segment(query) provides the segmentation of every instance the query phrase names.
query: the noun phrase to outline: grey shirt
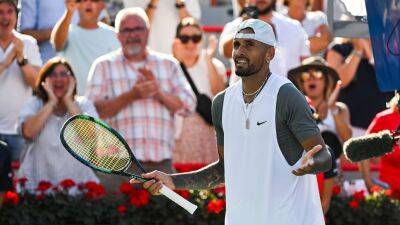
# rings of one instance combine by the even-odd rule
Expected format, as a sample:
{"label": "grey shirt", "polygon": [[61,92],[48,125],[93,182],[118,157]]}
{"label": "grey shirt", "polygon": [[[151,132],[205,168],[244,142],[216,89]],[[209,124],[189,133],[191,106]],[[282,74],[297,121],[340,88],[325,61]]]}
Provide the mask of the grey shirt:
{"label": "grey shirt", "polygon": [[[279,146],[283,154],[289,165],[294,165],[302,156],[304,149],[301,144],[304,140],[320,133],[319,129],[314,119],[310,108],[304,96],[293,84],[289,83],[282,86],[278,93],[276,109],[276,129]],[[222,126],[222,115],[225,92],[222,92],[214,98],[212,106],[212,115],[214,126],[216,131],[217,143],[220,147],[224,145],[224,132]]]}

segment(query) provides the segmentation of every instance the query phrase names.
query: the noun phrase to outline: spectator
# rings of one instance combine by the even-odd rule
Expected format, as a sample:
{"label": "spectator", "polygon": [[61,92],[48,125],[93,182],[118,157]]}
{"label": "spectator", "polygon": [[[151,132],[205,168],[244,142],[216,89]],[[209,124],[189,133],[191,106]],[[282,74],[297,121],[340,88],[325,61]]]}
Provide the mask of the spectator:
{"label": "spectator", "polygon": [[23,105],[32,94],[32,87],[36,79],[38,70],[42,63],[38,47],[35,39],[27,35],[21,34],[14,30],[17,22],[17,1],[13,0],[0,0],[0,31],[0,43],[1,51],[0,53],[2,61],[0,63],[0,134],[0,140],[7,143],[8,147],[12,154],[12,160],[18,161],[23,143],[23,139],[17,134],[16,126],[18,114]]}
{"label": "spectator", "polygon": [[[257,8],[258,19],[268,23],[273,26],[277,41],[276,51],[274,59],[270,63],[271,72],[285,76],[286,76],[288,70],[297,66],[300,65],[301,60],[310,55],[309,43],[307,35],[299,22],[284,16],[273,11],[277,2],[274,0],[250,0],[248,5]],[[231,58],[233,45],[233,36],[235,33],[240,22],[248,18],[246,15],[240,17],[225,25],[225,26],[220,38],[220,51],[226,58]],[[230,84],[238,80],[237,76],[232,73],[232,78]]]}
{"label": "spectator", "polygon": [[64,122],[70,117],[77,114],[87,114],[96,117],[97,115],[94,105],[82,96],[76,97],[76,79],[69,63],[63,58],[56,57],[49,60],[40,71],[39,76],[36,83],[34,96],[26,103],[20,113],[18,122],[19,130],[27,142],[25,154],[22,160],[21,167],[18,172],[18,176],[27,178],[26,188],[29,190],[35,190],[39,182],[43,180],[56,184],[65,179],[72,179],[79,183],[89,181],[97,181],[97,178],[91,169],[85,166],[71,156],[64,148],[59,137],[59,132]]}
{"label": "spectator", "polygon": [[[149,171],[155,169],[168,172],[172,171],[171,159],[174,146],[174,114],[179,113],[185,115],[194,110],[195,104],[194,96],[178,65],[177,61],[170,56],[153,51],[147,48],[147,44],[149,32],[149,21],[145,11],[139,7],[122,9],[116,16],[116,28],[122,48],[97,59],[91,67],[86,95],[94,101],[101,118],[106,119],[110,125],[119,131],[134,151],[136,157]],[[104,180],[106,187],[115,188],[116,176],[110,176]]]}
{"label": "spectator", "polygon": [[192,17],[199,21],[201,15],[200,6],[198,0],[129,0],[123,0],[125,7],[140,7],[145,9],[150,21],[151,27],[150,25],[149,47],[154,50],[162,53],[171,54],[172,52],[172,46],[175,36],[174,29],[170,29],[172,27],[176,28],[182,18],[188,17]]}
{"label": "spectator", "polygon": [[310,0],[289,0],[289,6],[287,11],[286,9],[283,13],[291,18],[296,20],[300,22],[307,34],[310,42],[310,50],[311,54],[316,55],[323,55],[325,52],[328,45],[331,41],[331,35],[328,27],[328,23],[326,15],[320,11],[308,11],[307,7],[309,6]]}
{"label": "spectator", "polygon": [[[176,36],[173,49],[174,57],[180,61],[183,68],[187,73],[186,76],[189,76],[199,93],[204,94],[210,99],[225,88],[226,76],[226,70],[222,62],[214,57],[217,46],[217,40],[215,36],[210,36],[207,49],[202,50],[202,31],[200,25],[192,18],[189,17],[182,20],[179,24],[176,31]],[[197,113],[191,116],[186,117],[183,121],[181,134],[177,142],[174,152],[174,162],[179,163],[210,163],[216,161],[218,158],[217,146],[213,126],[209,124],[202,118],[201,114]],[[211,115],[211,104],[209,110]],[[197,104],[203,103],[200,100]]]}
{"label": "spectator", "polygon": [[[56,55],[54,48],[50,45],[50,38],[52,30],[57,21],[61,18],[65,9],[65,0],[20,0],[21,10],[19,16],[20,21],[19,25],[19,29],[22,33],[33,36],[37,40],[41,56],[43,62],[45,62]],[[77,23],[79,16],[75,13],[72,19],[73,24]]]}
{"label": "spectator", "polygon": [[[392,98],[388,104],[389,108],[377,114],[367,129],[367,133],[376,133],[383,130],[389,130],[393,132],[398,131],[400,125],[399,102],[400,97],[397,92],[396,95]],[[395,145],[392,153],[380,157],[380,163],[379,180],[384,182],[388,184],[392,190],[400,190],[400,147],[397,145]],[[372,187],[379,184],[373,180],[370,173],[370,160],[365,160],[360,163],[361,171],[368,191],[371,191]]]}
{"label": "spectator", "polygon": [[328,66],[325,60],[319,57],[311,57],[303,60],[302,65],[289,71],[288,77],[311,101],[315,109],[318,116],[318,125],[325,142],[332,150],[333,168],[323,174],[323,186],[321,194],[321,201],[324,214],[328,211],[330,203],[332,191],[334,184],[334,179],[337,175],[336,161],[340,156],[342,152],[342,143],[347,140],[352,136],[349,114],[349,110],[345,104],[337,101],[337,99],[341,86],[337,72],[332,68]]}
{"label": "spectator", "polygon": [[330,66],[336,69],[342,82],[342,89],[339,96],[339,101],[344,103],[349,107],[350,113],[351,123],[353,126],[353,136],[359,136],[364,134],[366,129],[376,114],[385,108],[385,104],[391,97],[389,93],[382,93],[378,88],[374,66],[374,62],[370,39],[353,39],[350,41],[345,41],[339,44],[335,44],[327,53],[327,60]]}
{"label": "spectator", "polygon": [[[76,73],[78,95],[82,95],[85,93],[85,89],[88,73],[91,65],[96,58],[117,49],[119,46],[116,34],[113,28],[99,21],[99,16],[106,4],[101,0],[83,0],[79,1],[71,0],[66,0],[66,6],[67,8],[64,14],[52,30],[51,42],[56,50],[71,63],[72,67]],[[71,24],[73,13],[77,9],[80,17],[78,24]]]}

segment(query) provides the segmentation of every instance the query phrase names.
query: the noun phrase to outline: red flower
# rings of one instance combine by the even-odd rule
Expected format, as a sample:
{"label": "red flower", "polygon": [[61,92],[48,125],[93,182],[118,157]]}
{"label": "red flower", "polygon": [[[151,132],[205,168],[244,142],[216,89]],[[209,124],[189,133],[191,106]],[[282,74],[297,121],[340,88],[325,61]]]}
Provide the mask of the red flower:
{"label": "red flower", "polygon": [[52,186],[52,184],[50,182],[46,181],[40,181],[37,188],[38,191],[44,192],[51,188]]}
{"label": "red flower", "polygon": [[105,189],[101,184],[97,184],[96,182],[91,181],[84,183],[84,189],[86,189],[85,197],[88,199],[97,199],[102,197],[106,195],[106,193]]}
{"label": "red flower", "polygon": [[76,183],[71,179],[66,179],[60,182],[60,186],[64,189],[68,190],[69,189],[76,185]]}
{"label": "red flower", "polygon": [[372,188],[371,186],[371,190],[370,190],[372,193],[379,192],[383,189],[382,188],[376,185],[375,184]]}
{"label": "red flower", "polygon": [[354,199],[350,202],[349,201],[349,206],[353,209],[357,209],[359,206],[359,201],[358,201]]}
{"label": "red flower", "polygon": [[126,206],[124,205],[120,205],[117,207],[117,211],[121,214],[125,214],[127,210]]}
{"label": "red flower", "polygon": [[45,199],[45,195],[42,193],[41,193],[37,195],[36,194],[35,198],[37,201],[41,201]]}
{"label": "red flower", "polygon": [[392,197],[393,193],[393,192],[390,188],[389,190],[385,190],[384,192],[385,196],[390,197]]}
{"label": "red flower", "polygon": [[190,198],[190,192],[185,190],[176,190],[176,194],[177,193],[183,197],[183,198],[188,199]]}
{"label": "red flower", "polygon": [[365,194],[364,190],[360,190],[362,191],[355,192],[353,195],[354,199],[358,201],[363,201],[365,198]]}
{"label": "red flower", "polygon": [[332,190],[332,191],[333,196],[336,196],[340,194],[341,192],[341,187],[339,185],[335,185]]}
{"label": "red flower", "polygon": [[121,184],[120,187],[120,192],[126,195],[129,195],[134,192],[134,187],[129,183],[125,182]]}
{"label": "red flower", "polygon": [[138,208],[138,207],[146,205],[149,203],[150,197],[149,193],[145,190],[141,189],[135,189],[130,196],[130,200],[129,201],[131,205],[133,205]]}
{"label": "red flower", "polygon": [[225,200],[221,199],[217,199],[219,200],[211,200],[208,204],[207,208],[209,213],[218,214],[222,212],[224,210],[225,206]]}
{"label": "red flower", "polygon": [[226,193],[225,186],[221,187],[213,189],[213,192],[219,196],[221,196],[221,197],[225,195]]}
{"label": "red flower", "polygon": [[19,202],[19,198],[18,194],[14,192],[9,191],[5,193],[4,198],[4,204],[8,204],[17,205]]}
{"label": "red flower", "polygon": [[24,187],[27,181],[27,178],[25,177],[21,177],[23,178],[19,178],[17,182],[22,186]]}

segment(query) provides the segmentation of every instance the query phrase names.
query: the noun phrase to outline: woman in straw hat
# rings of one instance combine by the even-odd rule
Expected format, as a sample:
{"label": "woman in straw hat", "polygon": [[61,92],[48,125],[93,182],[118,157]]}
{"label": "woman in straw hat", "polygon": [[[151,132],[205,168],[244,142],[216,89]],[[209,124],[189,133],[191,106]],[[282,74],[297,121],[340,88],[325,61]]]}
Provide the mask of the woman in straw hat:
{"label": "woman in straw hat", "polygon": [[[333,151],[333,159],[337,159],[340,157],[342,150],[342,143],[352,136],[352,132],[350,122],[350,115],[347,106],[343,103],[337,101],[341,86],[341,82],[336,71],[327,65],[326,61],[322,58],[318,57],[311,57],[303,60],[302,65],[289,71],[288,73],[288,77],[296,86],[300,90],[311,100],[312,104],[315,108],[316,113],[320,130],[325,142],[330,146]],[[321,202],[325,214],[329,207],[332,190],[334,182],[334,178],[337,174],[336,169],[334,168],[323,174],[324,181],[321,194]],[[334,162],[332,167],[336,167]]]}

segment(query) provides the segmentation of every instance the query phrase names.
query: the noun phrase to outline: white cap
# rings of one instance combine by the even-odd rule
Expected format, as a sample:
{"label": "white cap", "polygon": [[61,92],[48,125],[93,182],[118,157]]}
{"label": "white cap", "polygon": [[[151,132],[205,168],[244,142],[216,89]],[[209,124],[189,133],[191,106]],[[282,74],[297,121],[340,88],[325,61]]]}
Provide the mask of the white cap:
{"label": "white cap", "polygon": [[[272,26],[265,22],[261,20],[257,19],[247,19],[239,24],[238,30],[235,35],[234,39],[252,39],[274,47],[276,46],[276,40],[274,32]],[[246,34],[244,33],[238,33],[242,30],[246,28],[250,28],[255,32],[253,33]]]}

